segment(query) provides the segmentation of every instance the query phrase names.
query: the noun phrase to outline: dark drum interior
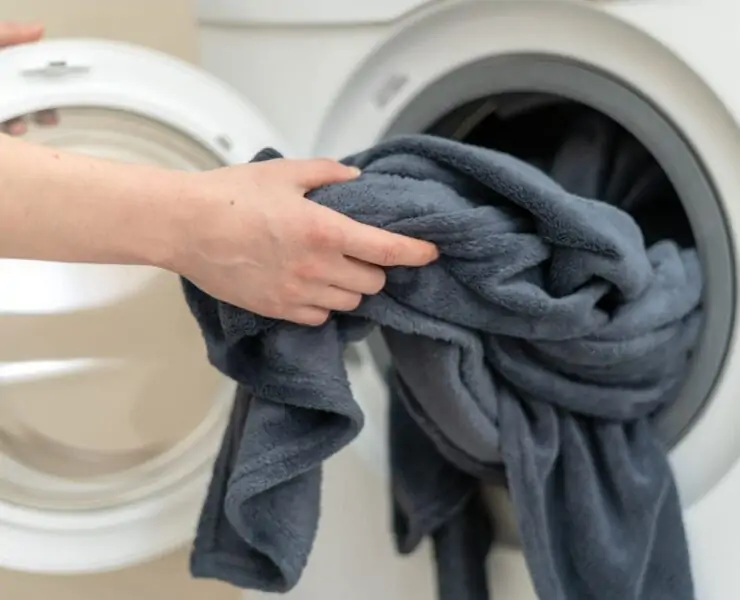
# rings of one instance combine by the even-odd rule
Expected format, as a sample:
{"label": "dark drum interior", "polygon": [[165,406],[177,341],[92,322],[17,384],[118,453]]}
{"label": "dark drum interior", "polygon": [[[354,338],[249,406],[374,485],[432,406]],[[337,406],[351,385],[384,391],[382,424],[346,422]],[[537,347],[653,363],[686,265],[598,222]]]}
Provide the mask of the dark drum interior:
{"label": "dark drum interior", "polygon": [[[647,245],[668,237],[684,247],[699,246],[700,256],[704,249],[701,242],[702,228],[697,231],[685,206],[691,198],[682,197],[670,176],[647,146],[625,127],[602,111],[577,101],[554,94],[538,92],[519,92],[487,95],[460,105],[423,127],[416,126],[410,107],[390,134],[410,133],[419,131],[505,152],[528,162],[550,174],[565,143],[579,143],[590,156],[599,153],[598,168],[588,174],[596,191],[591,197],[611,202],[630,213],[642,229]],[[657,427],[665,443],[670,446],[678,442],[705,405],[721,362],[714,361],[712,374],[704,372],[704,380],[697,390],[686,384],[676,400],[655,415]],[[387,364],[388,357],[380,336],[374,335],[370,341],[375,356]],[[566,190],[570,186],[556,177]],[[694,375],[689,371],[687,381]],[[571,175],[578,179],[579,173]]]}

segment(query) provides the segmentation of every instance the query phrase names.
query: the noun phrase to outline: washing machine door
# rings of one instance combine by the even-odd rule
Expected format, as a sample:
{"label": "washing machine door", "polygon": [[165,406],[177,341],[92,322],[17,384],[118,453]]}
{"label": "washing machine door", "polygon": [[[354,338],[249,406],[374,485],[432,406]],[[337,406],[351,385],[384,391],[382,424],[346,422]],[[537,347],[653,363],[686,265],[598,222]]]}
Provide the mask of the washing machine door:
{"label": "washing machine door", "polygon": [[[228,413],[234,386],[208,365],[201,337],[182,299],[177,276],[152,268],[2,260],[0,264],[0,445],[0,567],[41,572],[78,572],[104,570],[142,562],[185,543],[192,535]],[[14,48],[0,52],[0,121],[51,107],[59,112],[59,125],[45,128],[30,124],[28,139],[56,147],[116,159],[188,170],[202,170],[245,161],[266,144],[285,149],[270,125],[235,93],[205,73],[167,56],[124,44],[86,40],[59,40]]]}

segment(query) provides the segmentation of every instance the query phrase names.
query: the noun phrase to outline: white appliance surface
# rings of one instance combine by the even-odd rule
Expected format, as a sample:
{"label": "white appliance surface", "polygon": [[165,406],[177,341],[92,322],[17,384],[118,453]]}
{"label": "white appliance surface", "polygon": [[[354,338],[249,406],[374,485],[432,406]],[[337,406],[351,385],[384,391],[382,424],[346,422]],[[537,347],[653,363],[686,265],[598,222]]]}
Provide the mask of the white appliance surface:
{"label": "white appliance surface", "polygon": [[[615,76],[650,99],[687,138],[709,174],[731,232],[740,215],[732,199],[740,189],[740,88],[731,74],[738,43],[733,26],[740,12],[732,0],[593,0],[413,0],[359,4],[338,0],[299,2],[200,1],[203,67],[217,78],[161,55],[130,46],[73,39],[2,52],[0,59],[0,120],[53,105],[60,109],[61,127],[30,132],[40,142],[114,157],[195,170],[246,161],[262,146],[273,145],[290,156],[320,155],[339,156],[380,140],[405,115],[404,109],[428,95],[425,118],[449,106],[450,97],[431,98],[432,84],[482,58],[509,53],[536,53],[581,61]],[[0,262],[0,276],[13,290],[0,304],[0,330],[25,341],[5,350],[0,367],[0,384],[4,390],[0,486],[0,565],[40,573],[100,571],[148,561],[189,540],[233,387],[207,367],[199,338],[182,305],[174,278],[148,269],[18,263]],[[369,419],[358,442],[328,463],[320,538],[302,582],[286,598],[430,598],[433,592],[432,560],[425,549],[409,559],[395,556],[390,538],[384,442],[385,388],[366,346],[358,345],[347,356],[353,387]],[[708,405],[671,454],[683,497],[700,600],[724,600],[737,583],[739,520],[732,509],[740,499],[740,437],[734,433],[740,419],[738,355],[733,336],[725,365]],[[120,421],[130,423],[134,437],[105,436],[106,422],[81,419],[79,431],[56,431],[51,388],[57,400],[86,416],[103,389],[115,398]],[[491,558],[494,597],[535,600],[522,557],[515,548],[497,548]],[[192,419],[169,432],[160,414],[167,414],[179,394],[191,395]],[[161,316],[136,342],[123,335],[134,331],[142,311]],[[699,224],[699,236],[717,233]],[[709,292],[728,295],[714,282]],[[41,326],[58,334],[41,336]]]}
{"label": "white appliance surface", "polygon": [[[491,56],[515,53],[552,55],[582,62],[614,76],[649,100],[690,142],[723,202],[722,210],[731,233],[740,215],[733,199],[740,188],[740,172],[736,169],[740,155],[740,87],[732,74],[732,57],[737,53],[736,28],[740,7],[729,0],[663,2],[659,0],[501,0],[404,2],[388,8],[382,3],[363,12],[361,7],[330,9],[331,1],[321,2],[305,22],[273,3],[215,2],[201,1],[202,65],[248,97],[300,154],[341,156],[376,142],[394,128],[406,108],[429,93],[434,83],[470,63]],[[733,548],[740,526],[732,508],[740,499],[740,473],[735,466],[740,455],[740,437],[735,434],[740,417],[740,405],[736,401],[740,377],[734,333],[729,342],[727,357],[708,404],[670,454],[683,499],[700,600],[721,600],[738,585],[734,566],[740,558],[740,550]],[[533,600],[522,557],[515,550],[499,549],[493,559],[496,597]],[[323,573],[315,562],[293,598],[308,598],[321,589],[308,583]],[[734,310],[733,271],[709,293],[727,296],[728,313]],[[719,235],[714,225],[705,227],[700,218],[693,222],[698,237]],[[426,103],[427,118],[446,106],[452,100],[437,98]],[[382,589],[388,597],[401,598],[409,579]],[[382,431],[383,425],[370,419],[368,426]]]}

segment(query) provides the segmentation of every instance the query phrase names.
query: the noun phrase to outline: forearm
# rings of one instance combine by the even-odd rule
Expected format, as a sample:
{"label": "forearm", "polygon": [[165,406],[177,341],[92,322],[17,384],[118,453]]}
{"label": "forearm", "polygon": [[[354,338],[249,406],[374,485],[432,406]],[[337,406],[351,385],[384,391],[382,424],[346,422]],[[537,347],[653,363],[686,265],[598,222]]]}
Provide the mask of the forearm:
{"label": "forearm", "polygon": [[178,186],[182,186],[182,177],[171,172],[151,167],[115,163],[35,145],[0,134],[0,258],[15,258],[73,262],[128,264],[168,265],[177,246],[176,239],[181,211],[178,205]]}

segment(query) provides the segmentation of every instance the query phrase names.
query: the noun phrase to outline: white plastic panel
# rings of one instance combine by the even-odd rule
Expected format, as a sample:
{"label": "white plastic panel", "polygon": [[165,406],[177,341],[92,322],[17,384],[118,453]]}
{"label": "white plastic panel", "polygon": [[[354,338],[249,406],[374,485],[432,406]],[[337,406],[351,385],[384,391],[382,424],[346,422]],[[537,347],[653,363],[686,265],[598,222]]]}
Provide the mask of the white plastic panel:
{"label": "white plastic panel", "polygon": [[203,23],[241,24],[328,25],[340,25],[384,23],[397,19],[408,13],[427,5],[438,4],[439,0],[267,0],[198,0],[197,10],[198,18]]}

